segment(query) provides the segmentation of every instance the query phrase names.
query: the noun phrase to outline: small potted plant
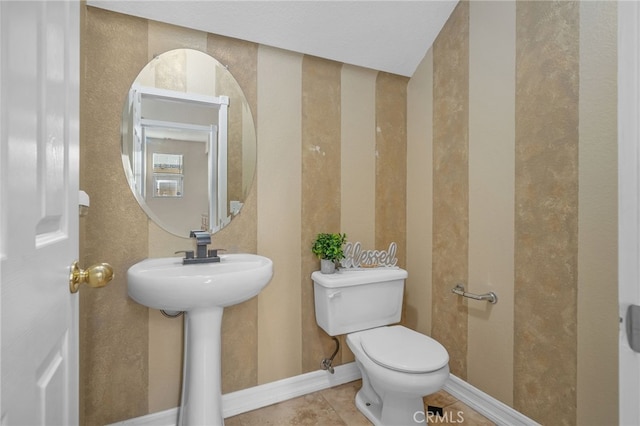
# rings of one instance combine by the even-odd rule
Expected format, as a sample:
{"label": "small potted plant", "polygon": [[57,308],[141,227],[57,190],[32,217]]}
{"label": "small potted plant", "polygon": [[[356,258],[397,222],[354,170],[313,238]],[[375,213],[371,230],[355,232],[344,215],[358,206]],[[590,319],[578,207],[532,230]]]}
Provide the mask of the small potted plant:
{"label": "small potted plant", "polygon": [[321,233],[317,235],[312,247],[312,251],[321,261],[321,273],[334,273],[337,262],[344,258],[343,246],[346,240],[346,234],[334,233]]}

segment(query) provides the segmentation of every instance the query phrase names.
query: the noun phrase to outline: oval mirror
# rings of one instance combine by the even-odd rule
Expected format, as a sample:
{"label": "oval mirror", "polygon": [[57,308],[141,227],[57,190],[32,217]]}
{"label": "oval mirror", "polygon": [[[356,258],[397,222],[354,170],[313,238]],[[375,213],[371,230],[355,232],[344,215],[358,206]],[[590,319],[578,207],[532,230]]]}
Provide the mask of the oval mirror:
{"label": "oval mirror", "polygon": [[122,158],[129,185],[135,197],[150,219],[167,231],[182,237],[188,237],[191,230],[204,230],[214,233],[223,228],[240,212],[253,181],[256,161],[256,137],[254,123],[250,108],[238,83],[225,67],[206,53],[191,49],[178,49],[163,53],[150,61],[143,69],[132,84],[123,109],[122,132]]}

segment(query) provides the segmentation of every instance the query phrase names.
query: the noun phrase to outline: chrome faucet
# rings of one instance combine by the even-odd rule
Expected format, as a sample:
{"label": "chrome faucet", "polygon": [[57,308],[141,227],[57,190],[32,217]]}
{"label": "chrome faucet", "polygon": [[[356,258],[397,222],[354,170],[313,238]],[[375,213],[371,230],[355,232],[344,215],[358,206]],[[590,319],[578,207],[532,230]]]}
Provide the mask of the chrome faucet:
{"label": "chrome faucet", "polygon": [[184,251],[185,255],[183,259],[183,264],[206,263],[221,262],[217,252],[224,249],[208,249],[208,246],[211,242],[211,234],[205,231],[198,230],[190,231],[190,238],[195,238],[196,242],[195,258],[192,250]]}
{"label": "chrome faucet", "polygon": [[207,247],[211,242],[211,234],[205,231],[193,230],[190,233],[190,238],[195,238],[196,242],[196,258],[207,258]]}

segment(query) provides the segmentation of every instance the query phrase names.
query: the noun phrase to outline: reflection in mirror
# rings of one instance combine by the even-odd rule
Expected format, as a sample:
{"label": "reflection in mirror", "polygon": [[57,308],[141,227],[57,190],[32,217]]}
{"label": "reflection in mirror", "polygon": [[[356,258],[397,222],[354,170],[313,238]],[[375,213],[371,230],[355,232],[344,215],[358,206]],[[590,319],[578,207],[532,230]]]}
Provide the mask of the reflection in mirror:
{"label": "reflection in mirror", "polygon": [[143,209],[154,222],[167,231],[188,238],[190,230],[199,229],[214,233],[228,224],[239,212],[249,191],[255,171],[256,151],[255,129],[250,109],[240,87],[228,70],[209,55],[192,49],[178,49],[158,55],[142,70],[131,87],[123,111],[122,134],[122,159],[131,190]]}

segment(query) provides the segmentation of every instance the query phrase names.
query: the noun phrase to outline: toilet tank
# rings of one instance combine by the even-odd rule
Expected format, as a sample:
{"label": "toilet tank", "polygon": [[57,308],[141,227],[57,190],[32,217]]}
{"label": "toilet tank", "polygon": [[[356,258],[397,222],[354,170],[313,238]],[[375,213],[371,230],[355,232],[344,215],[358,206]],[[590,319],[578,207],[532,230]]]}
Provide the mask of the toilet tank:
{"label": "toilet tank", "polygon": [[312,273],[312,278],[314,285],[314,292],[316,319],[319,326],[331,336],[340,335],[399,322],[401,317],[404,283],[408,274],[405,270],[398,268],[377,268],[362,270],[348,270],[342,269],[333,274],[324,274],[318,271]]}

